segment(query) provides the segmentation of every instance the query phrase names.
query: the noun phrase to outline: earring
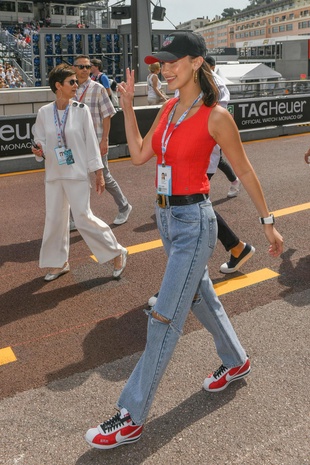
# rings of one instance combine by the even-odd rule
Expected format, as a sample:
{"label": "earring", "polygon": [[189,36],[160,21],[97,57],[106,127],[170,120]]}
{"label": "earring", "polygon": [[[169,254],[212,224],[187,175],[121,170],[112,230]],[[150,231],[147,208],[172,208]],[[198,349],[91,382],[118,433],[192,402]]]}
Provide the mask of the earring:
{"label": "earring", "polygon": [[197,83],[198,78],[198,74],[197,70],[194,70],[193,76],[194,82],[195,83]]}

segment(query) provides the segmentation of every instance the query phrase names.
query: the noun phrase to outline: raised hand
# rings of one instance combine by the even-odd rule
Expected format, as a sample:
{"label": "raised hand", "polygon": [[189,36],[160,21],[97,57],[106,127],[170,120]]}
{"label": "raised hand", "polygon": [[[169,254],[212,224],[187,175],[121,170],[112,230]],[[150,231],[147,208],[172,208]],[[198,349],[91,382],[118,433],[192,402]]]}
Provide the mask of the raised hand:
{"label": "raised hand", "polygon": [[126,108],[130,107],[133,105],[134,95],[134,70],[129,71],[131,70],[128,68],[126,70],[126,82],[122,82],[118,85],[117,89],[120,94],[120,104],[123,110]]}

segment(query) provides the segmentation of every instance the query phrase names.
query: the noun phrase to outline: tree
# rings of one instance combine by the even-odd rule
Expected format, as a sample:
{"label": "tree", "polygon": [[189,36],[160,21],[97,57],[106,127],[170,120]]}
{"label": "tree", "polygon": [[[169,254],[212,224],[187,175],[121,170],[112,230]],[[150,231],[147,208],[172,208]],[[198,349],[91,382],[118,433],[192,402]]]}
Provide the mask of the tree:
{"label": "tree", "polygon": [[240,13],[242,11],[239,9],[229,8],[225,8],[223,11],[221,16],[225,19],[233,17],[236,14]]}

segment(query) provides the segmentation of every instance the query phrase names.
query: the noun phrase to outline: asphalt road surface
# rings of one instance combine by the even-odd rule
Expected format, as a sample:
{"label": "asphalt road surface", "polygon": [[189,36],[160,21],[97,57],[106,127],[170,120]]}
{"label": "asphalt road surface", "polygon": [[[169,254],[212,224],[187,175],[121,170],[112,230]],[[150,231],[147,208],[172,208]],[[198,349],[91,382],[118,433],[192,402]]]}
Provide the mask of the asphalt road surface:
{"label": "asphalt road surface", "polygon": [[[44,171],[13,173],[0,177],[1,201],[0,359],[0,465],[67,465],[152,463],[175,465],[186,463],[201,464],[308,465],[310,453],[309,438],[309,396],[302,397],[290,419],[281,423],[281,412],[289,407],[281,397],[289,387],[284,382],[276,400],[279,404],[278,423],[283,429],[280,443],[272,442],[269,456],[260,436],[255,439],[254,429],[261,419],[254,416],[250,427],[242,409],[246,389],[246,382],[234,383],[226,397],[220,397],[208,411],[209,416],[205,421],[195,405],[201,402],[201,384],[191,385],[197,374],[193,372],[182,390],[185,400],[175,399],[169,405],[170,396],[183,382],[183,374],[194,361],[184,366],[184,360],[190,359],[193,344],[203,347],[201,326],[190,313],[181,343],[183,358],[178,350],[169,371],[174,388],[161,391],[164,398],[151,418],[147,442],[121,448],[104,456],[89,450],[83,439],[85,424],[103,419],[100,414],[111,415],[111,401],[98,409],[97,400],[102,394],[99,380],[105,379],[105,388],[116,402],[118,393],[144,346],[146,333],[146,317],[143,311],[150,296],[158,290],[165,267],[166,258],[160,242],[154,214],[155,189],[154,185],[155,159],[140,167],[134,167],[128,159],[110,162],[110,170],[134,208],[126,225],[116,226],[112,224],[118,209],[108,192],[100,196],[92,192],[91,203],[94,213],[110,224],[119,242],[129,249],[128,265],[120,280],[112,280],[112,263],[98,265],[78,232],[71,233],[70,262],[71,272],[48,284],[43,279],[45,272],[37,267],[44,222]],[[309,338],[310,278],[309,229],[310,207],[310,167],[305,164],[303,154],[310,146],[310,135],[302,135],[245,143],[245,148],[261,182],[270,210],[275,213],[277,229],[284,235],[285,251],[279,259],[269,257],[267,244],[256,211],[244,189],[233,199],[226,198],[230,183],[219,170],[211,181],[211,198],[215,207],[241,239],[255,246],[257,253],[236,273],[228,276],[220,273],[218,267],[230,257],[219,242],[210,263],[210,274],[226,310],[252,348],[252,354],[263,377],[269,377],[271,368],[279,379],[291,377],[288,368],[281,372],[287,357],[291,362],[290,368],[303,378],[297,388],[291,387],[292,396],[297,398],[296,392],[306,390],[309,379]],[[65,428],[62,424],[57,435],[46,433],[45,428],[54,429],[51,417],[58,418],[71,404],[77,418],[80,414],[84,421],[79,432],[70,430],[73,420]],[[184,433],[195,424],[200,426],[213,418],[212,441]],[[295,426],[294,443],[287,440],[285,429],[300,410],[303,421]],[[238,419],[229,417],[232,423],[222,430],[225,408],[235,402]],[[251,402],[264,399],[269,391],[258,379]],[[264,441],[273,436],[273,419],[263,416]],[[208,341],[212,353],[205,368],[212,372],[219,365],[212,342]],[[272,354],[287,337],[286,351],[272,366]],[[167,411],[172,410],[184,422],[184,428],[170,424]],[[89,393],[77,394],[74,389],[84,389],[96,375]],[[39,409],[48,408],[48,414],[24,408],[33,404]],[[184,411],[196,418],[190,425],[185,422]],[[243,427],[254,434],[243,443]],[[282,337],[277,332],[267,341],[263,335],[278,328]],[[214,419],[216,410],[220,415],[222,426]],[[92,417],[83,407],[90,403]],[[57,399],[57,393],[73,397]],[[238,433],[242,436],[235,442],[232,438]],[[82,438],[77,446],[75,435]],[[269,366],[263,366],[263,360],[268,360]]]}

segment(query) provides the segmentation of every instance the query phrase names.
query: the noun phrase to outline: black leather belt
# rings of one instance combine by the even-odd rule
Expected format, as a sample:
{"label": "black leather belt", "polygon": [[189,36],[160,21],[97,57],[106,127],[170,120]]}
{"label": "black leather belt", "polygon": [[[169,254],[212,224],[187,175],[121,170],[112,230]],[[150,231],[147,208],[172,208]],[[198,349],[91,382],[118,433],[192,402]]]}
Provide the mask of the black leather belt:
{"label": "black leather belt", "polygon": [[159,207],[164,208],[167,206],[176,206],[189,205],[197,203],[205,200],[209,198],[208,194],[203,194],[181,195],[176,195],[168,196],[160,194],[157,194],[157,202],[159,206]]}

